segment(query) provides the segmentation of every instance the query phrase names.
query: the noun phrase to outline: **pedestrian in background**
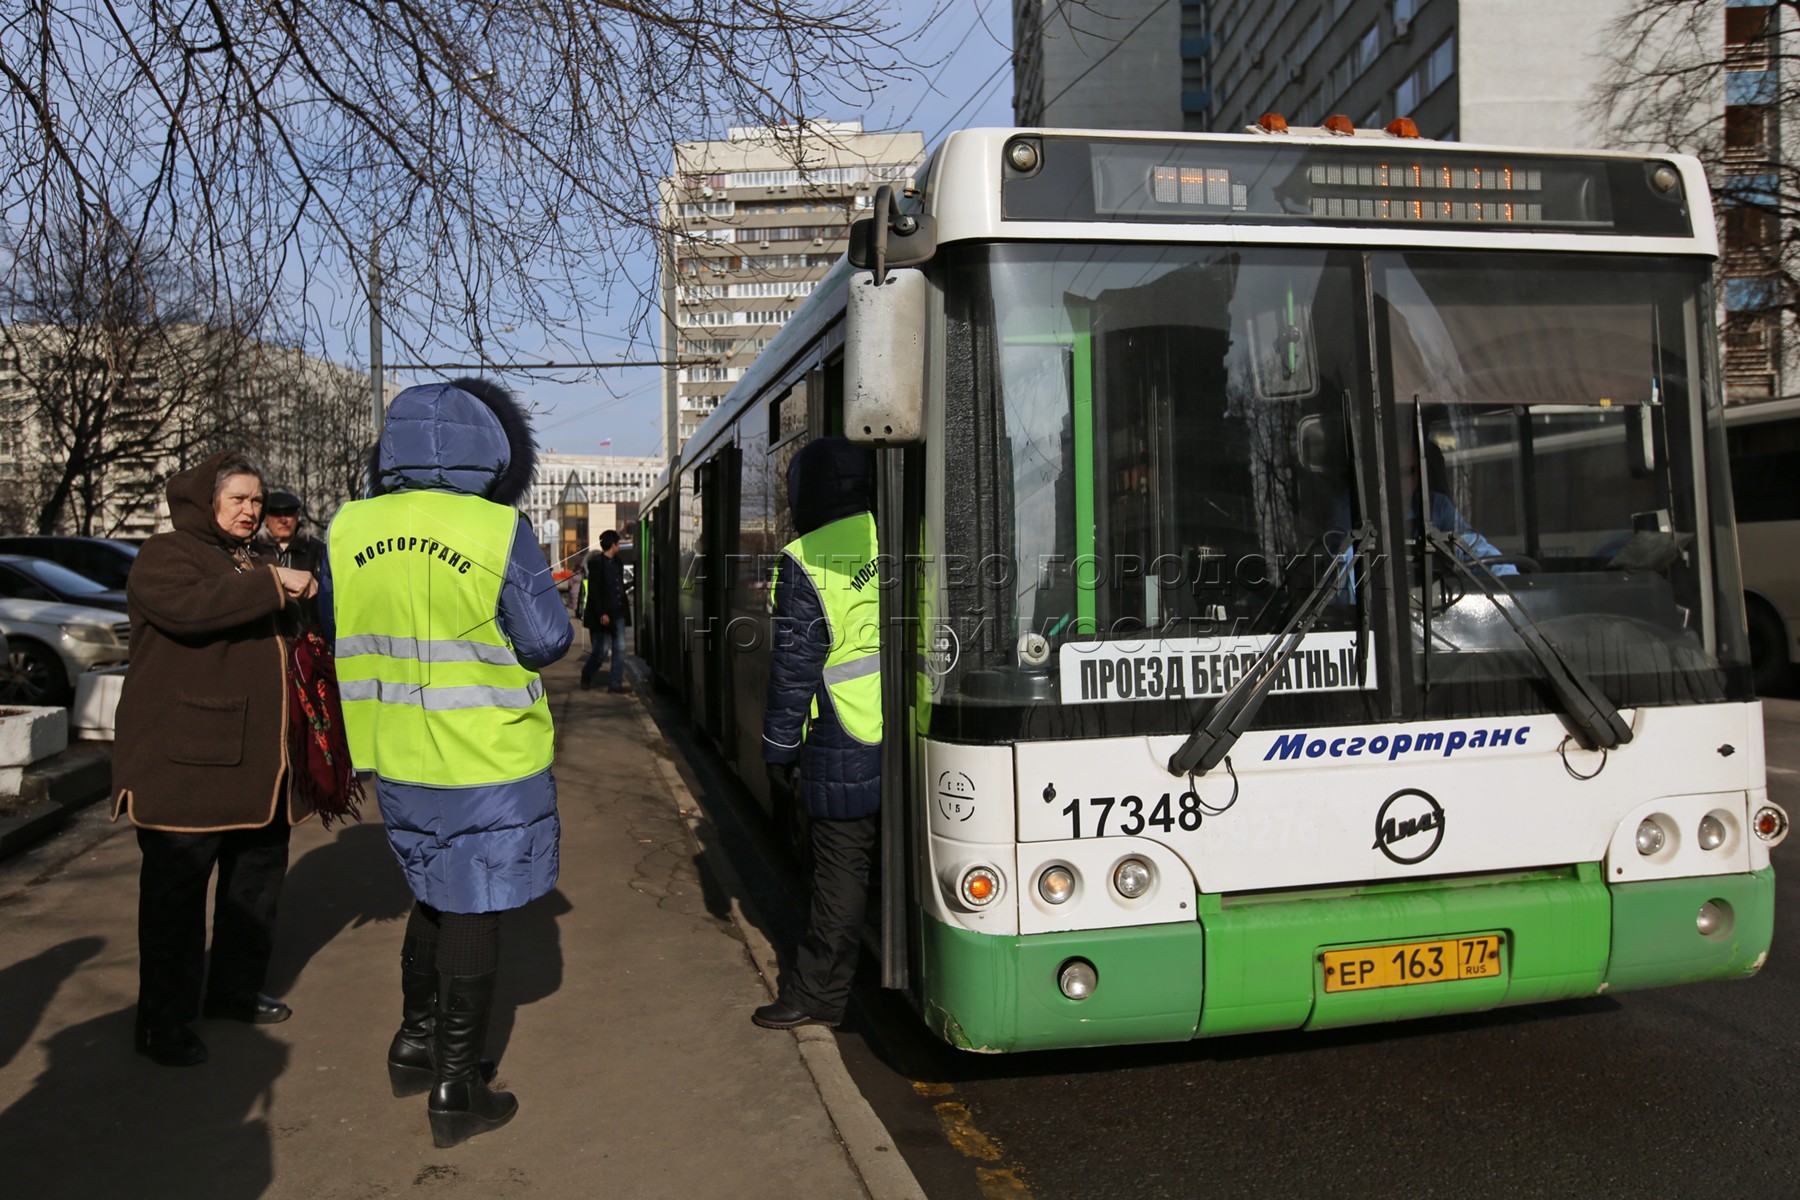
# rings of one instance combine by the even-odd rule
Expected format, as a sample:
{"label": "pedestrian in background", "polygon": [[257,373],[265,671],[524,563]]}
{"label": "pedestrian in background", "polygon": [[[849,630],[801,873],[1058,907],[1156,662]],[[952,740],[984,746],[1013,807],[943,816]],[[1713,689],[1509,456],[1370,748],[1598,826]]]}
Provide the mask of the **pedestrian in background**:
{"label": "pedestrian in background", "polygon": [[560,827],[552,771],[553,727],[539,671],[565,655],[574,632],[549,567],[530,527],[512,506],[527,493],[537,454],[526,416],[511,392],[484,378],[406,388],[390,404],[372,472],[378,494],[340,508],[330,528],[320,604],[334,648],[352,762],[373,773],[388,838],[415,899],[401,952],[402,1019],[387,1056],[395,1096],[431,1091],[426,1109],[435,1144],[444,1148],[509,1122],[519,1108],[514,1095],[487,1087],[493,1069],[481,1057],[493,1005],[499,959],[499,915],[547,894],[557,882]]}
{"label": "pedestrian in background", "polygon": [[[317,591],[311,573],[255,562],[249,547],[264,505],[261,467],[242,453],[221,453],[174,477],[166,487],[173,531],[152,537],[141,547],[127,583],[132,655],[117,708],[113,768],[115,821],[123,811],[134,823],[142,856],[139,905],[140,988],[133,1036],[137,1051],[168,1067],[205,1062],[207,1049],[187,1025],[197,1015],[256,1023],[283,1022],[293,1014],[287,1004],[261,994],[269,962],[279,894],[287,866],[290,828],[312,813],[287,776],[287,650],[277,625],[285,609]],[[208,882],[218,868],[210,963],[205,923]]]}
{"label": "pedestrian in background", "polygon": [[[281,567],[306,571],[317,579],[324,564],[325,544],[304,531],[305,507],[300,497],[292,492],[276,489],[268,492],[265,499],[263,528],[254,539],[253,550],[258,558]],[[301,604],[308,628],[317,627],[317,600],[310,599]]]}
{"label": "pedestrian in background", "polygon": [[787,487],[797,538],[784,547],[773,584],[774,638],[762,747],[772,786],[779,792],[794,790],[810,819],[814,867],[808,920],[791,968],[782,975],[776,1000],[755,1010],[751,1020],[767,1028],[787,1029],[809,1024],[838,1025],[844,1017],[857,961],[871,866],[879,829],[882,730],[876,528],[872,512],[874,474],[872,454],[838,436],[808,443],[789,464]]}
{"label": "pedestrian in background", "polygon": [[587,565],[583,622],[590,633],[592,645],[581,671],[580,684],[583,689],[589,688],[610,648],[611,658],[608,674],[608,693],[624,694],[630,690],[623,677],[625,654],[625,628],[630,624],[629,609],[623,566],[618,560],[620,541],[617,531],[607,530],[600,535],[598,552],[590,554]]}

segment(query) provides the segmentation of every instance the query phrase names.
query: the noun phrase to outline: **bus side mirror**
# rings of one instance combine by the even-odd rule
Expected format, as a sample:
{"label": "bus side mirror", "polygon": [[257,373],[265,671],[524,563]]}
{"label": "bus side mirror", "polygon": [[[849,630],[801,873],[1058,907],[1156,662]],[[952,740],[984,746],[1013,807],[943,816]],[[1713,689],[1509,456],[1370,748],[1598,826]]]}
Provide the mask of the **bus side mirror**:
{"label": "bus side mirror", "polygon": [[879,286],[872,271],[855,271],[850,275],[846,316],[844,434],[852,442],[896,446],[922,441],[925,374],[925,335],[928,289],[924,275],[916,269],[889,270]]}

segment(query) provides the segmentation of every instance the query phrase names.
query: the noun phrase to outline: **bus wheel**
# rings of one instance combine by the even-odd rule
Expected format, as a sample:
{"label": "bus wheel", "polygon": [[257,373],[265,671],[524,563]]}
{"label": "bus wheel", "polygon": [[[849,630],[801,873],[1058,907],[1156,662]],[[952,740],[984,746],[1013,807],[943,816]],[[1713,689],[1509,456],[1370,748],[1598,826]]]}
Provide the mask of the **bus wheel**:
{"label": "bus wheel", "polygon": [[1775,694],[1786,683],[1789,675],[1789,660],[1786,628],[1779,616],[1767,603],[1751,596],[1747,601],[1750,654],[1755,688],[1759,695]]}

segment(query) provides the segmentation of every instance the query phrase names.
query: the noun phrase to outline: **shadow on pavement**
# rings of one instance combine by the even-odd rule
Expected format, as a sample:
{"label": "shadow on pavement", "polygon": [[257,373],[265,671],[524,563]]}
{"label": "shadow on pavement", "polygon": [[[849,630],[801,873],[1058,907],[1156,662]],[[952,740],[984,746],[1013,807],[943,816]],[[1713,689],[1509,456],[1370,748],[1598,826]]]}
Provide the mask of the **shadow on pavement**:
{"label": "shadow on pavement", "polygon": [[[383,826],[377,821],[345,827],[331,840],[307,852],[290,866],[282,891],[274,950],[265,992],[280,997],[290,991],[309,961],[344,930],[374,922],[399,921],[407,915],[414,901],[387,842]],[[394,1005],[398,1013],[398,965],[402,937],[397,928],[393,940]]]}
{"label": "shadow on pavement", "polygon": [[288,1049],[252,1027],[203,1022],[194,1027],[211,1051],[211,1061],[192,1068],[162,1068],[135,1054],[131,1046],[133,1009],[128,1007],[60,1031],[48,1041],[48,1067],[23,1097],[0,1115],[0,1149],[7,1196],[104,1198],[128,1193],[136,1200],[170,1197],[245,1200],[262,1195],[272,1183],[273,1131],[268,1119],[271,1088],[286,1066]]}
{"label": "shadow on pavement", "polygon": [[83,963],[94,957],[106,945],[103,938],[91,936],[69,940],[31,957],[0,969],[0,1069],[4,1069],[24,1046],[63,983]]}
{"label": "shadow on pavement", "polygon": [[551,996],[562,986],[564,964],[558,918],[574,909],[560,888],[518,909],[502,914],[499,977],[486,1047],[487,1056],[500,1061],[510,1039],[518,1009]]}

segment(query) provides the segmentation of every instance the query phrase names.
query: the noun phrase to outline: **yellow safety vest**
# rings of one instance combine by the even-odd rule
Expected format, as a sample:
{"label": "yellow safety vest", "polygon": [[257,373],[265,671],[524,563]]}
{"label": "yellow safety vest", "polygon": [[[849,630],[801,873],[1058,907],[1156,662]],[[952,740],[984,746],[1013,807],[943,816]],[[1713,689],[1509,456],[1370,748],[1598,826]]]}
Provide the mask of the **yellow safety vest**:
{"label": "yellow safety vest", "polygon": [[540,676],[520,662],[497,622],[499,599],[518,518],[514,509],[473,496],[423,491],[389,495],[343,505],[331,525],[329,543],[339,685],[353,765],[393,781],[445,787],[486,785],[524,778],[552,764],[553,724]]}
{"label": "yellow safety vest", "polygon": [[[808,572],[820,596],[829,629],[830,645],[822,677],[841,724],[854,738],[871,745],[881,742],[882,722],[879,645],[880,623],[876,525],[872,514],[861,513],[833,522],[793,540],[784,550]],[[820,715],[816,695],[811,714],[815,720]]]}

